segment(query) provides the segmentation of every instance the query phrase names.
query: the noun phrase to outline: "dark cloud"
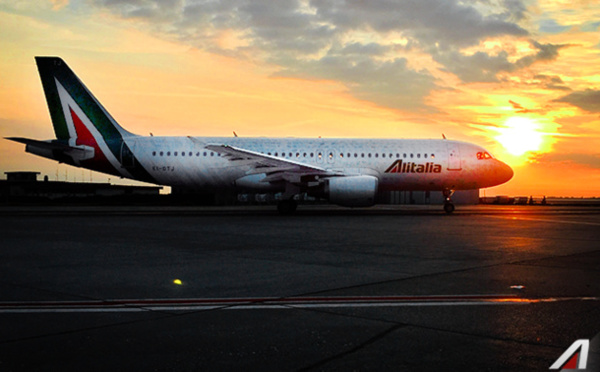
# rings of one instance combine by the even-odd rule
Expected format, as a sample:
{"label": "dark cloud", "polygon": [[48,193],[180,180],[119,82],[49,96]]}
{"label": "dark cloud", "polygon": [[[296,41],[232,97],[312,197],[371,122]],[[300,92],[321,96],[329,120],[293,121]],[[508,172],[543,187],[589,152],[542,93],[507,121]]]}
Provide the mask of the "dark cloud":
{"label": "dark cloud", "polygon": [[559,90],[570,91],[571,89],[565,85],[564,81],[558,76],[554,75],[550,76],[551,75],[538,74],[533,77],[534,81],[532,84],[539,85],[545,89],[554,90]]}
{"label": "dark cloud", "polygon": [[508,60],[508,53],[504,51],[495,56],[491,56],[483,52],[478,52],[472,55],[465,55],[457,51],[451,51],[447,52],[434,52],[433,59],[444,66],[443,70],[455,74],[464,82],[498,82],[497,74],[503,71],[511,71],[515,70],[516,66]]}
{"label": "dark cloud", "polygon": [[431,112],[436,110],[422,103],[422,98],[430,91],[435,88],[434,78],[426,72],[413,71],[407,67],[407,60],[402,58],[383,62],[378,62],[368,58],[349,58],[343,55],[329,55],[318,60],[304,61],[295,67],[282,70],[276,75],[286,77],[298,77],[310,79],[329,79],[342,82],[348,87],[350,92],[358,98],[378,103],[387,107],[415,111],[422,110]]}
{"label": "dark cloud", "polygon": [[341,55],[371,56],[382,56],[391,51],[393,47],[385,46],[375,43],[364,44],[356,42],[356,43],[347,44],[337,50],[336,52]]}
{"label": "dark cloud", "polygon": [[555,60],[558,56],[558,51],[568,45],[542,44],[532,40],[529,42],[533,48],[537,49],[537,53],[526,56],[514,62],[509,62],[509,55],[506,51],[502,51],[495,55],[490,55],[484,52],[478,52],[471,55],[466,55],[457,50],[445,51],[435,49],[431,51],[434,60],[443,65],[445,70],[456,75],[464,82],[497,82],[499,80],[497,75],[502,72],[513,72],[519,69],[525,68],[530,66],[537,62]]}
{"label": "dark cloud", "polygon": [[522,7],[514,6],[521,1],[513,0],[504,2],[501,7],[501,12],[485,16],[480,13],[475,7],[460,1],[442,0],[397,1],[391,0],[369,1],[356,0],[352,1],[340,0],[313,0],[309,3],[318,11],[316,15],[318,19],[335,25],[343,31],[359,29],[369,29],[383,33],[395,31],[404,33],[406,36],[414,38],[423,44],[428,45],[437,43],[456,47],[472,45],[485,38],[500,35],[526,36],[528,32],[509,20],[515,13],[515,18],[521,18]]}
{"label": "dark cloud", "polygon": [[541,44],[533,40],[530,41],[532,47],[536,48],[539,51],[534,55],[526,56],[518,60],[515,65],[520,68],[529,66],[536,62],[541,61],[551,61],[557,58],[559,54],[559,50],[569,46],[568,44]]}
{"label": "dark cloud", "polygon": [[510,100],[509,101],[509,102],[513,108],[517,113],[529,113],[533,111],[524,107],[520,104],[514,101]]}
{"label": "dark cloud", "polygon": [[[497,74],[526,67],[538,61],[555,59],[561,46],[531,42],[538,52],[511,64],[506,51],[493,55],[481,52],[466,56],[460,52],[463,48],[477,45],[487,38],[499,36],[526,37],[529,33],[517,23],[525,17],[526,8],[523,0],[380,0],[376,1],[358,0],[127,0],[89,0],[91,4],[128,19],[142,20],[156,31],[169,37],[205,50],[241,57],[263,60],[281,67],[280,76],[330,79],[343,82],[354,95],[384,106],[407,109],[426,109],[425,98],[434,89],[439,88],[430,71],[408,67],[407,61],[399,56],[398,51],[415,49],[429,53],[447,71],[457,75],[464,82],[498,82]],[[242,42],[227,46],[219,44],[219,35],[226,30],[235,32]],[[406,41],[405,47],[392,44],[385,38],[393,33]]]}
{"label": "dark cloud", "polygon": [[586,111],[596,113],[600,112],[600,90],[586,89],[588,90],[575,92],[553,101],[558,102],[568,103],[572,105],[580,108]]}

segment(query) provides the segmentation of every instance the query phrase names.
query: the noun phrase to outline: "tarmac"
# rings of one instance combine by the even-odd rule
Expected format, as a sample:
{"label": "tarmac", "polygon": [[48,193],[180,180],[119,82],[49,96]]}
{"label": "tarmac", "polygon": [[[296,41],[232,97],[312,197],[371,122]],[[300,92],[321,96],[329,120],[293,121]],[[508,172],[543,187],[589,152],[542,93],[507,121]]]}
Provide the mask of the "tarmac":
{"label": "tarmac", "polygon": [[[297,216],[278,216],[273,206],[227,207],[2,206],[0,210],[0,371],[241,371],[425,371],[432,370],[523,371],[546,370],[578,339],[595,339],[600,332],[600,207],[506,206],[458,206],[455,213],[447,216],[439,206],[380,206],[368,209],[348,209],[319,205],[299,207]],[[589,366],[597,367],[598,348],[590,349]]]}

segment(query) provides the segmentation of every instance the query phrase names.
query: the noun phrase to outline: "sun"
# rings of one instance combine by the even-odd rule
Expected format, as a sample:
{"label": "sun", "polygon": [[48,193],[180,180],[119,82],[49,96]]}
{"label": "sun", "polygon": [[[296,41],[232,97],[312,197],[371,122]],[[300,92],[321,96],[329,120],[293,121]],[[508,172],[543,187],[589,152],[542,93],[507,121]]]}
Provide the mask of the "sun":
{"label": "sun", "polygon": [[497,129],[499,133],[495,138],[506,150],[509,154],[516,156],[521,156],[528,152],[540,151],[543,141],[544,133],[539,131],[540,126],[535,120],[523,117],[512,117],[505,121],[505,126]]}

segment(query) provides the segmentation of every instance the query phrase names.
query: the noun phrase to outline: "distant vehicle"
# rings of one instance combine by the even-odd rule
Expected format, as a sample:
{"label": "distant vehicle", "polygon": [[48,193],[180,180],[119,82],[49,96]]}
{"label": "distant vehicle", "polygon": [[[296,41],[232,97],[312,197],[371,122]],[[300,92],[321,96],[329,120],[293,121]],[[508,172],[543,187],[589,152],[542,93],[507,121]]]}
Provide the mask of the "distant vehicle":
{"label": "distant vehicle", "polygon": [[514,173],[509,166],[493,157],[482,147],[468,143],[443,139],[313,139],[276,138],[168,137],[135,135],[122,128],[60,57],[35,57],[57,139],[42,141],[33,139],[12,137],[7,139],[25,144],[27,152],[64,163],[113,175],[162,185],[177,186],[206,190],[233,188],[240,191],[281,192],[283,196],[277,207],[282,214],[294,213],[297,206],[293,196],[302,193],[327,199],[332,203],[348,207],[365,207],[375,205],[377,192],[396,190],[442,191],[445,197],[444,209],[448,214],[455,210],[450,197],[455,190],[476,189],[499,185],[511,179]]}

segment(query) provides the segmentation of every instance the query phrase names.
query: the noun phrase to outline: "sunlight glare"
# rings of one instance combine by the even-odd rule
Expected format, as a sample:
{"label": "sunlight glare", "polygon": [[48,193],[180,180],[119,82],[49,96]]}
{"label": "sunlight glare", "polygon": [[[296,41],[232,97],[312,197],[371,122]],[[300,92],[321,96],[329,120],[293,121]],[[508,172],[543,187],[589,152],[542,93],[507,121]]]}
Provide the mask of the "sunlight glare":
{"label": "sunlight glare", "polygon": [[505,126],[502,128],[498,128],[499,135],[494,138],[506,149],[509,154],[516,156],[520,156],[528,152],[540,151],[542,144],[544,133],[539,131],[540,127],[534,120],[522,117],[511,117],[505,122]]}

